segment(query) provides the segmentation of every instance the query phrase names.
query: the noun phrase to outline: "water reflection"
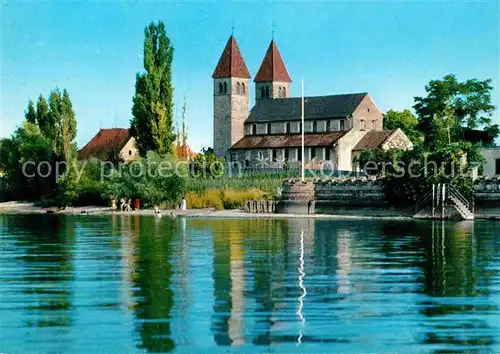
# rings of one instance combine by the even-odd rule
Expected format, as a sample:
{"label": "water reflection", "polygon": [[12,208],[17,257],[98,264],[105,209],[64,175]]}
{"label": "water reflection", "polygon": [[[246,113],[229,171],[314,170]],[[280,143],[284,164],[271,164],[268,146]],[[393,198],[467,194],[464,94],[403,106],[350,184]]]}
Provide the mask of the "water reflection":
{"label": "water reflection", "polygon": [[161,228],[157,227],[154,218],[142,218],[138,215],[126,220],[134,234],[134,238],[137,242],[137,261],[135,265],[133,282],[135,286],[134,296],[137,302],[134,311],[138,320],[137,324],[141,342],[137,347],[146,349],[150,352],[170,352],[176,347],[172,337],[170,315],[174,302],[173,292],[171,288],[172,279],[172,269],[170,261],[172,254],[172,248],[171,244],[173,235],[176,231],[176,224],[166,219]]}
{"label": "water reflection", "polygon": [[474,255],[477,251],[476,249],[477,245],[473,229],[473,222],[464,222],[458,223],[450,227],[445,227],[445,223],[432,223],[429,237],[422,238],[423,246],[428,256],[423,264],[425,274],[424,287],[424,292],[431,296],[477,296],[477,276],[474,269]]}
{"label": "water reflection", "polygon": [[32,314],[25,318],[29,326],[44,327],[68,327],[72,325],[71,306],[72,288],[69,283],[74,277],[72,259],[72,250],[74,239],[74,230],[71,221],[48,217],[50,218],[40,218],[35,226],[29,228],[33,234],[25,239],[26,253],[19,258],[24,262],[24,282],[29,285],[24,288],[23,293],[32,299],[32,304],[26,307]]}
{"label": "water reflection", "polygon": [[427,329],[424,335],[423,342],[429,344],[440,344],[453,345],[464,349],[491,345],[495,343],[497,334],[495,329],[490,327],[488,319],[490,313],[498,313],[499,309],[490,298],[488,288],[479,288],[478,283],[486,275],[477,273],[477,263],[478,244],[474,230],[474,222],[465,222],[457,223],[447,227],[445,223],[432,223],[430,237],[423,239],[424,246],[428,256],[423,263],[424,275],[424,293],[430,297],[421,303],[421,308],[420,312],[429,319],[424,322]]}
{"label": "water reflection", "polygon": [[271,344],[282,351],[359,352],[461,352],[500,352],[499,342],[500,244],[497,237],[500,225],[486,222],[464,223],[400,221],[367,221],[292,219],[177,219],[114,215],[109,218],[62,217],[56,216],[10,217],[0,216],[2,296],[0,330],[22,346],[18,348],[13,342],[0,340],[0,352],[31,351],[69,351],[76,342],[84,352],[113,351],[117,352],[226,351],[228,346],[244,347],[256,352]]}
{"label": "water reflection", "polygon": [[37,221],[26,228],[27,233],[25,238],[21,241],[23,248],[27,251],[18,258],[23,262],[23,281],[26,285],[22,291],[29,303],[26,307],[30,314],[24,318],[28,326],[43,327],[70,327],[72,323],[71,307],[72,289],[70,282],[74,280],[74,267],[72,262],[74,237],[74,225],[71,220],[40,216]]}

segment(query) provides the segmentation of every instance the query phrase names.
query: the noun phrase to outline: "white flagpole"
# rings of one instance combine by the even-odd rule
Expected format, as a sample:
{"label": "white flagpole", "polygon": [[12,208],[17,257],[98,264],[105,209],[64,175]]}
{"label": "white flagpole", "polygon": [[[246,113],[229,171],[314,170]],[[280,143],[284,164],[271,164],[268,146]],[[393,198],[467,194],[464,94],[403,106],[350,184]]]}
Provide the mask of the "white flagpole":
{"label": "white flagpole", "polygon": [[302,77],[302,90],[301,111],[301,121],[302,143],[302,147],[301,145],[302,152],[301,157],[302,155],[301,168],[301,177],[302,183],[305,179],[305,167],[304,163],[305,159],[304,135],[305,126],[304,123],[304,80]]}

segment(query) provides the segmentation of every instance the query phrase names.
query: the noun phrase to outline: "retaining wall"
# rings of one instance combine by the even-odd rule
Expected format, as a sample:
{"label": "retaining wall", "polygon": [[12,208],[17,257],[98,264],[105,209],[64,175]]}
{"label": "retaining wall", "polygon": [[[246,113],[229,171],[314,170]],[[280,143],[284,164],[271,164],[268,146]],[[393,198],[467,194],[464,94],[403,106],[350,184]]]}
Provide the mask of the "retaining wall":
{"label": "retaining wall", "polygon": [[404,209],[396,209],[389,206],[385,196],[382,183],[373,179],[369,179],[365,177],[346,179],[315,180],[302,182],[303,181],[290,179],[284,181],[281,198],[276,207],[277,213],[300,214],[327,214],[361,216],[412,216],[412,208]]}
{"label": "retaining wall", "polygon": [[[410,217],[414,215],[413,206],[404,209],[391,207],[386,200],[382,182],[364,177],[348,179],[342,178],[326,180],[311,180],[303,182],[295,179],[284,180],[281,198],[275,207],[276,212],[291,214],[322,214],[364,216]],[[490,179],[482,179],[476,181],[474,185],[475,205],[475,217],[479,219],[500,219],[500,178]]]}
{"label": "retaining wall", "polygon": [[490,179],[481,178],[475,181],[474,187],[475,207],[475,217],[485,219],[500,219],[500,179],[496,178]]}

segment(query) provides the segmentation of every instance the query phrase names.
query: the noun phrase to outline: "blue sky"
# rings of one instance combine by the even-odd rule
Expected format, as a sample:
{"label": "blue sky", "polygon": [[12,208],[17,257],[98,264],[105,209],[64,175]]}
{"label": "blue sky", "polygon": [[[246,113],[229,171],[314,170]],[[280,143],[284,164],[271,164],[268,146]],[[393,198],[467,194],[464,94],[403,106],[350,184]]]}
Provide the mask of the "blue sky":
{"label": "blue sky", "polygon": [[173,79],[176,93],[175,103],[180,107],[185,95],[188,103],[187,117],[190,143],[195,150],[212,145],[212,73],[234,25],[234,33],[251,74],[255,75],[269,43],[274,22],[275,39],[292,79],[292,95],[300,96],[300,79],[305,78],[306,96],[369,91],[381,110],[411,108],[414,96],[424,95],[424,85],[432,80],[453,72],[461,80],[470,78],[493,79],[495,104],[500,106],[500,64],[500,8],[498,0],[484,1],[371,1],[255,2],[243,3],[122,1],[94,2],[51,2],[2,0],[2,88],[0,136],[9,136],[22,121],[28,99],[35,99],[41,93],[48,94],[54,87],[67,88],[72,99],[78,122],[77,146],[82,147],[102,127],[128,127],[136,73],[142,70],[142,51],[144,28],[150,21],[164,21],[170,38],[175,47]]}

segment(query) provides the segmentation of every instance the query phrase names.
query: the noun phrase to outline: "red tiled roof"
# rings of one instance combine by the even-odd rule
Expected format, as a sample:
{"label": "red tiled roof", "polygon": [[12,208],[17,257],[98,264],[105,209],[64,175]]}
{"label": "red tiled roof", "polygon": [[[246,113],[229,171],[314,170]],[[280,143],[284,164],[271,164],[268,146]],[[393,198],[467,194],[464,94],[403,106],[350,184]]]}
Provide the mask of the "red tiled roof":
{"label": "red tiled roof", "polygon": [[292,81],[288,73],[279,51],[273,39],[272,40],[256,76],[254,80],[256,82],[268,82],[273,81],[286,82],[290,82]]}
{"label": "red tiled roof", "polygon": [[[302,147],[302,134],[288,134],[286,135],[249,135],[245,136],[233,145],[231,149],[254,149],[273,148],[296,147]],[[314,133],[308,133],[304,134],[304,145],[307,147],[327,147],[332,145],[346,133],[346,131],[340,132]]]}
{"label": "red tiled roof", "polygon": [[392,130],[384,130],[382,131],[368,131],[357,144],[353,149],[353,151],[357,151],[369,149],[373,149],[381,147],[384,142],[391,136],[394,131]]}
{"label": "red tiled roof", "polygon": [[237,43],[234,37],[235,36],[231,36],[228,41],[223,52],[221,57],[211,78],[239,77],[237,78],[250,78],[250,75]]}
{"label": "red tiled roof", "polygon": [[124,128],[113,128],[109,129],[100,129],[98,133],[78,152],[78,159],[83,160],[93,157],[106,161],[109,157],[109,153],[112,148],[116,148],[120,151],[131,137],[128,129]]}

